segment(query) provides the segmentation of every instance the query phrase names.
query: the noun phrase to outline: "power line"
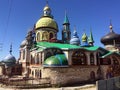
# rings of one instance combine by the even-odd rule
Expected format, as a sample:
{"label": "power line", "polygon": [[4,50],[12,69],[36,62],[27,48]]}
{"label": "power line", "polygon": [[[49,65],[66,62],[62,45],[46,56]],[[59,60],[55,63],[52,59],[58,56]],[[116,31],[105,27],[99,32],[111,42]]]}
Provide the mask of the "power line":
{"label": "power line", "polygon": [[6,42],[6,37],[9,25],[10,18],[12,9],[13,0],[8,0],[9,6],[10,4],[9,8],[9,12],[8,13],[6,25],[3,37],[3,39],[2,43],[4,44],[5,40]]}

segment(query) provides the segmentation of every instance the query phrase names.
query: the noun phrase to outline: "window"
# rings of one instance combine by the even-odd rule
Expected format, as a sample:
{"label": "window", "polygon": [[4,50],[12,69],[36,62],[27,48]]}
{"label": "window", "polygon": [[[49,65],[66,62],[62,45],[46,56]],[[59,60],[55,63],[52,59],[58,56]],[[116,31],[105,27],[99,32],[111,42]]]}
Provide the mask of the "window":
{"label": "window", "polygon": [[46,57],[47,58],[53,55],[49,52],[47,52]]}
{"label": "window", "polygon": [[36,64],[39,64],[39,54],[37,54],[36,59],[37,63],[36,61]]}
{"label": "window", "polygon": [[38,31],[37,36],[37,41],[40,41],[40,33]]}
{"label": "window", "polygon": [[92,52],[90,55],[90,64],[93,65],[94,65],[94,56]]}
{"label": "window", "polygon": [[77,51],[73,53],[72,58],[72,64],[75,65],[86,65],[87,63],[86,57],[85,53]]}
{"label": "window", "polygon": [[115,56],[111,57],[113,58],[113,63],[114,65],[118,65],[119,63],[116,57]]}
{"label": "window", "polygon": [[25,59],[25,50],[23,50],[23,59]]}
{"label": "window", "polygon": [[52,39],[53,37],[53,33],[51,33],[50,32],[49,39]]}
{"label": "window", "polygon": [[35,64],[35,62],[33,56],[31,54],[31,64]]}

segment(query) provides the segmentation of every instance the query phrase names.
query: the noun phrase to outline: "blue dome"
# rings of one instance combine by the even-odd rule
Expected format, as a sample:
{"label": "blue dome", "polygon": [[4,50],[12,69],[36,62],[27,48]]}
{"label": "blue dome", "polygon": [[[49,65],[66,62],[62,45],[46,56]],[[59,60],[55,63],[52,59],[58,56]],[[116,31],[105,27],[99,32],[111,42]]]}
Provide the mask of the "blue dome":
{"label": "blue dome", "polygon": [[4,59],[4,63],[8,63],[15,64],[16,63],[16,59],[15,58],[12,54],[8,54]]}
{"label": "blue dome", "polygon": [[70,44],[76,45],[80,45],[80,40],[78,36],[76,31],[74,31],[73,34],[73,36],[71,40],[70,39]]}

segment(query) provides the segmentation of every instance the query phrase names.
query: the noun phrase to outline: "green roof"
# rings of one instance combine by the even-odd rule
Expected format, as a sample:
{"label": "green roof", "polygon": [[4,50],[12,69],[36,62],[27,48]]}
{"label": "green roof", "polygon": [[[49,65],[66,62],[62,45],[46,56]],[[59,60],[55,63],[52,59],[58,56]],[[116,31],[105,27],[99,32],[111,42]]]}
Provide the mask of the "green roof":
{"label": "green roof", "polygon": [[94,51],[100,48],[101,47],[95,46],[92,46],[88,47],[82,47],[89,51]]}
{"label": "green roof", "polygon": [[79,46],[68,44],[56,43],[44,42],[38,42],[36,46],[43,48],[50,48],[55,47],[53,48],[57,47],[55,48],[66,49],[76,49],[81,47]]}
{"label": "green roof", "polygon": [[112,54],[115,54],[120,55],[119,53],[115,52],[113,52],[109,51],[108,53],[100,57],[103,58],[104,58]]}
{"label": "green roof", "polygon": [[[58,43],[44,42],[37,42],[36,46],[41,48],[37,49],[40,50],[40,51],[47,48],[58,48],[63,50],[63,49],[67,50],[72,49],[82,49],[90,51],[95,51],[99,49],[100,48],[102,47],[95,46],[83,47],[75,45],[68,44]],[[105,50],[105,49],[104,48],[104,50]]]}

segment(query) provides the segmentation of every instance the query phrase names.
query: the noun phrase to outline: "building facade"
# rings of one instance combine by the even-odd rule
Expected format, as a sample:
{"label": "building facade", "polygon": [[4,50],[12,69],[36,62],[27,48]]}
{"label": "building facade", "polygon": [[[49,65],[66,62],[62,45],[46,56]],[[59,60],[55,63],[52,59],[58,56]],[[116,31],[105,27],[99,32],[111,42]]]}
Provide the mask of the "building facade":
{"label": "building facade", "polygon": [[[88,81],[108,78],[120,75],[119,71],[120,69],[120,55],[117,48],[114,52],[109,49],[108,49],[110,45],[114,46],[114,45],[119,47],[119,43],[120,43],[118,34],[115,34],[112,29],[112,25],[110,25],[110,33],[106,36],[102,37],[101,42],[105,45],[105,49],[101,47],[97,46],[94,46],[94,39],[91,30],[89,36],[89,38],[85,32],[84,32],[81,39],[79,37],[75,28],[73,34],[71,38],[70,23],[67,14],[65,14],[65,18],[63,23],[62,36],[62,40],[57,39],[57,34],[59,30],[58,27],[57,22],[55,21],[51,12],[51,8],[47,4],[44,8],[43,10],[43,14],[39,20],[37,21],[32,30],[28,32],[26,38],[21,42],[20,49],[20,57],[18,61],[21,66],[20,71],[21,69],[21,75],[25,77],[35,78],[39,79],[44,78],[48,78],[50,79],[52,84],[60,84],[62,85],[76,83],[84,81]],[[3,69],[1,69],[1,68],[5,67],[2,65],[0,66],[1,73]],[[113,42],[114,40],[115,42],[116,43],[111,43],[111,38]],[[109,36],[109,39],[106,37]],[[117,37],[114,36],[118,35]]]}

